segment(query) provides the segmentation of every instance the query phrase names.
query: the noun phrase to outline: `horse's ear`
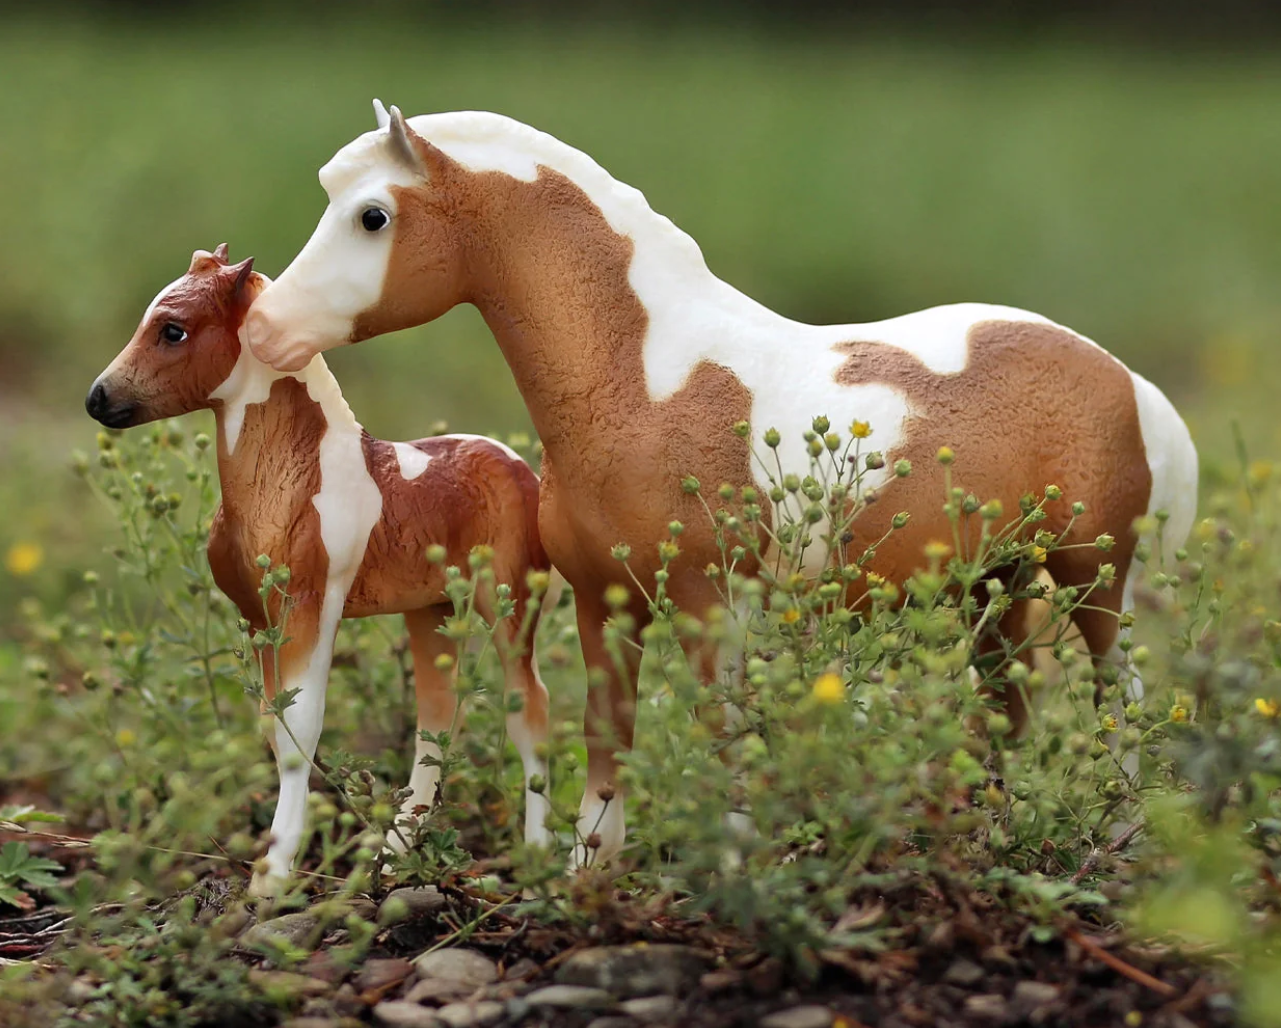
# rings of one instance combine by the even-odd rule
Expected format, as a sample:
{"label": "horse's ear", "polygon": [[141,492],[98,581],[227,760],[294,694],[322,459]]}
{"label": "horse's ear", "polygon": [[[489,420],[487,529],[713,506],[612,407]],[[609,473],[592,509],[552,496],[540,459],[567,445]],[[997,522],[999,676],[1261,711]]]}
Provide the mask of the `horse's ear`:
{"label": "horse's ear", "polygon": [[228,244],[225,242],[218,244],[212,255],[223,263],[227,263],[229,255]]}
{"label": "horse's ear", "polygon": [[398,108],[393,105],[390,109],[389,136],[391,151],[395,158],[415,172],[429,177],[444,170],[449,160],[444,153],[412,129]]}
{"label": "horse's ear", "polygon": [[373,105],[378,129],[384,129],[388,127],[390,122],[390,114],[379,98],[373,99]]}
{"label": "horse's ear", "polygon": [[413,132],[398,107],[393,105],[390,110],[389,137],[391,152],[396,159],[415,171],[422,172],[426,170],[410,138]]}

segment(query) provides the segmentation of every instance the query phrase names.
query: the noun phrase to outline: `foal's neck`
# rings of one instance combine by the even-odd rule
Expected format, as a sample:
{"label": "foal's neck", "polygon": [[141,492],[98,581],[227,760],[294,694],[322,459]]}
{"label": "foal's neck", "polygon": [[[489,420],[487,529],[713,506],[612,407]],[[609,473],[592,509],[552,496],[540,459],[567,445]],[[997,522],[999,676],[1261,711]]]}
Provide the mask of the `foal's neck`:
{"label": "foal's neck", "polygon": [[[246,346],[230,376],[211,396],[217,426],[219,466],[225,500],[229,491],[284,487],[280,472],[315,449],[318,439],[331,433],[362,433],[362,428],[343,397],[339,385],[319,354],[302,371],[291,374],[276,372],[252,356]],[[305,475],[287,479],[303,482]]]}

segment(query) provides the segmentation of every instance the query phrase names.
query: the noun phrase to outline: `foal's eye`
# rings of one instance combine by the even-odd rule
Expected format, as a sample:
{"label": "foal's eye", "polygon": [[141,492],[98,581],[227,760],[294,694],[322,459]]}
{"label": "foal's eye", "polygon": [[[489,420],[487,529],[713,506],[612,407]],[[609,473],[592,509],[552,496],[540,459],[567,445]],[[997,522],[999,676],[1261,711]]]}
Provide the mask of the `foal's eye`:
{"label": "foal's eye", "polygon": [[160,332],[161,339],[165,342],[172,345],[179,345],[187,339],[187,333],[179,324],[172,322],[168,322],[162,328]]}
{"label": "foal's eye", "polygon": [[370,233],[377,233],[386,227],[390,222],[390,216],[383,208],[372,206],[365,209],[360,216],[360,221],[363,228]]}

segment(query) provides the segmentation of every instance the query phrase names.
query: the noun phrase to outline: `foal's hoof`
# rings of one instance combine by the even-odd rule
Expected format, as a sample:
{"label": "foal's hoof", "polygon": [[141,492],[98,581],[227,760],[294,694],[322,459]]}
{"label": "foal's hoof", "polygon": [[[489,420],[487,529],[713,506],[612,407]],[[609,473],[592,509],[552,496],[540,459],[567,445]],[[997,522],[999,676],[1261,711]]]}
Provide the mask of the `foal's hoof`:
{"label": "foal's hoof", "polygon": [[268,872],[255,871],[249,884],[248,891],[251,896],[262,899],[273,899],[279,896],[284,890],[288,880],[286,876]]}

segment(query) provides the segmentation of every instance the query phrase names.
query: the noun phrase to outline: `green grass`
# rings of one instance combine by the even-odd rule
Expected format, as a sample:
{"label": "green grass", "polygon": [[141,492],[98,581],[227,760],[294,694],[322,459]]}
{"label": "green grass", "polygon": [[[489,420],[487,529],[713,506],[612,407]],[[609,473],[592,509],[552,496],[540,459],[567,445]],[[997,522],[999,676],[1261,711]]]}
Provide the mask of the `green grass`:
{"label": "green grass", "polygon": [[[1209,338],[1266,338],[1281,317],[1274,284],[1281,278],[1281,205],[1272,200],[1281,153],[1281,73],[1266,55],[1235,60],[1080,51],[1067,45],[958,50],[879,38],[780,44],[743,36],[639,36],[602,30],[558,33],[495,26],[482,32],[411,23],[388,33],[357,21],[314,28],[243,15],[237,25],[11,24],[0,40],[0,135],[7,143],[0,183],[0,301],[6,356],[40,370],[51,364],[68,403],[125,338],[155,290],[180,272],[191,249],[227,239],[234,254],[253,252],[268,273],[280,270],[305,240],[324,205],[314,172],[338,147],[373,124],[368,101],[376,94],[410,112],[473,107],[498,110],[537,125],[588,151],[701,241],[713,269],[770,305],[807,320],[868,320],[939,302],[978,298],[1038,309],[1093,336],[1137,367],[1184,388],[1197,384],[1196,366],[1170,367],[1170,352],[1185,357]],[[481,423],[473,405],[495,406],[487,419],[512,428],[514,399],[474,317],[464,315],[435,331],[345,356],[341,368],[380,432],[412,433],[430,412]]]}
{"label": "green grass", "polygon": [[[1084,50],[1067,44],[957,48],[878,37],[779,42],[733,33],[662,35],[622,29],[543,30],[500,24],[472,30],[411,21],[389,29],[358,18],[299,25],[247,12],[204,22],[11,21],[0,35],[0,398],[1,551],[26,538],[43,542],[54,570],[106,536],[94,509],[57,474],[72,441],[92,438],[79,404],[91,380],[124,344],[153,293],[184,270],[191,250],[228,240],[234,255],[255,254],[263,271],[278,273],[307,238],[325,203],[314,172],[338,147],[373,124],[368,102],[375,94],[411,112],[472,107],[504,111],[581,146],[701,241],[711,266],[730,281],[790,316],[823,321],[870,320],[941,302],[978,299],[1030,307],[1089,334],[1171,393],[1187,413],[1208,459],[1227,450],[1229,417],[1240,415],[1251,448],[1266,452],[1281,442],[1266,402],[1281,374],[1272,340],[1281,321],[1281,204],[1273,198],[1281,153],[1281,73],[1266,54],[1232,60]],[[435,325],[332,355],[355,410],[377,435],[412,439],[441,418],[462,431],[525,430],[529,422],[499,354],[475,311],[465,307]],[[53,590],[0,576],[0,610],[25,589]]]}

